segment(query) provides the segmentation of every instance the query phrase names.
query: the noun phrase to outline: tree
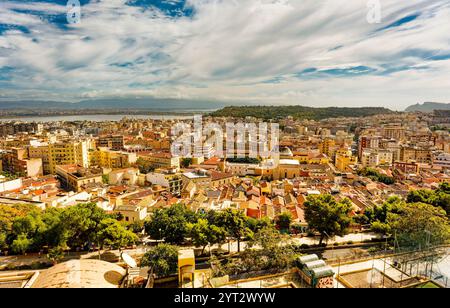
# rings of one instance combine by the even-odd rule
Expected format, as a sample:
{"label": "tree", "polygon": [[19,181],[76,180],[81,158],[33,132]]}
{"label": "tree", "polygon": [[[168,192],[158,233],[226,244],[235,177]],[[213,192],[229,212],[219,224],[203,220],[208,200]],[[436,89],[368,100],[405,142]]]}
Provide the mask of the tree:
{"label": "tree", "polygon": [[401,209],[399,214],[394,214],[387,218],[392,230],[391,233],[396,235],[396,237],[400,245],[405,247],[422,248],[432,245],[433,246],[447,243],[450,238],[450,226],[445,211],[438,207],[423,203],[414,203],[410,204],[405,204]]}
{"label": "tree", "polygon": [[137,236],[133,232],[128,230],[121,224],[117,220],[110,218],[105,218],[99,223],[96,238],[97,242],[99,245],[99,251],[106,245],[110,246],[115,249],[120,249],[128,245],[133,244],[138,240]]}
{"label": "tree", "polygon": [[366,221],[371,224],[371,230],[378,233],[386,234],[390,234],[391,230],[391,225],[387,222],[390,215],[399,213],[405,202],[395,195],[394,197],[391,197],[387,200],[381,206],[369,207],[365,210],[364,215],[366,217]]}
{"label": "tree", "polygon": [[81,248],[96,242],[97,232],[101,221],[106,218],[105,212],[94,203],[88,203],[84,204],[80,204],[67,208],[61,215],[61,220],[63,224],[61,232],[65,233],[62,236],[69,247],[73,248],[77,247],[81,247]]}
{"label": "tree", "polygon": [[188,223],[187,226],[188,231],[193,243],[197,247],[202,247],[202,255],[205,249],[208,244],[212,245],[217,243],[221,243],[225,241],[226,237],[226,230],[220,227],[213,225],[209,224],[208,220],[200,218],[196,223]]}
{"label": "tree", "polygon": [[141,261],[141,267],[149,266],[155,274],[159,277],[165,277],[170,275],[176,273],[178,265],[178,247],[167,244],[159,244],[159,245],[146,252]]}
{"label": "tree", "polygon": [[146,233],[150,235],[154,239],[161,240],[163,239],[167,242],[173,244],[181,244],[185,239],[188,234],[187,223],[190,222],[196,222],[197,216],[191,211],[187,209],[184,205],[176,204],[169,208],[163,209],[158,209],[154,212],[152,217],[149,221],[145,222],[145,227]]}
{"label": "tree", "polygon": [[1,251],[7,248],[8,247],[7,242],[7,237],[6,233],[0,233],[0,251]]}
{"label": "tree", "polygon": [[11,247],[11,248],[14,253],[21,254],[25,254],[31,247],[33,242],[30,238],[29,240],[25,234],[21,234],[12,242]]}
{"label": "tree", "polygon": [[192,158],[183,158],[181,161],[181,167],[183,168],[187,168],[191,165],[193,161]]}
{"label": "tree", "polygon": [[424,203],[429,204],[440,207],[449,213],[450,209],[450,184],[445,182],[440,185],[438,189],[434,191],[425,189],[421,190],[416,190],[410,191],[407,197],[407,203]]}
{"label": "tree", "polygon": [[287,212],[285,212],[281,214],[276,218],[276,224],[279,230],[284,231],[289,231],[291,223],[292,223],[292,217],[291,213]]}
{"label": "tree", "polygon": [[150,162],[141,157],[137,159],[136,164],[141,174],[146,174],[154,171],[155,169],[151,162]]}
{"label": "tree", "polygon": [[266,227],[273,228],[274,228],[274,225],[270,218],[266,217],[264,217],[260,219],[256,219],[251,217],[247,217],[246,220],[247,226],[253,233],[257,233],[260,230]]}
{"label": "tree", "polygon": [[53,248],[52,248],[48,251],[47,258],[53,262],[53,264],[57,264],[59,262],[64,259],[64,249],[62,246],[58,246]]}
{"label": "tree", "polygon": [[320,233],[320,240],[319,244],[322,244],[323,240],[326,235],[329,236],[342,235],[346,234],[348,228],[351,222],[351,218],[349,216],[351,209],[351,202],[347,199],[341,202],[336,202],[333,196],[326,194],[327,195],[309,196],[304,204],[305,210],[305,217],[309,227],[312,230]]}
{"label": "tree", "polygon": [[224,228],[227,232],[229,236],[237,240],[238,246],[238,252],[240,252],[240,242],[242,237],[249,236],[253,233],[247,226],[246,220],[247,219],[243,212],[233,209],[228,209],[222,212],[218,212],[216,218],[216,225]]}

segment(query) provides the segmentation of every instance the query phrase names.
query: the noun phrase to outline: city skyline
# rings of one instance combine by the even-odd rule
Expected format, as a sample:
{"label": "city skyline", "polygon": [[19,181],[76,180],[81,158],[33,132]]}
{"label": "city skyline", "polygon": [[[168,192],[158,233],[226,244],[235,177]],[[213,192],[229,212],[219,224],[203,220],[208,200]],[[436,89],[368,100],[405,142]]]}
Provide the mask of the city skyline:
{"label": "city skyline", "polygon": [[92,98],[138,97],[167,98],[267,104],[294,104],[310,106],[373,106],[401,110],[410,105],[427,101],[448,102],[448,76],[450,72],[450,44],[447,33],[450,8],[448,1],[381,1],[380,21],[370,19],[371,1],[282,1],[257,0],[234,1],[192,0],[151,1],[147,0],[81,1],[79,23],[69,23],[65,0],[3,1],[0,10],[0,100],[43,100],[76,101]]}

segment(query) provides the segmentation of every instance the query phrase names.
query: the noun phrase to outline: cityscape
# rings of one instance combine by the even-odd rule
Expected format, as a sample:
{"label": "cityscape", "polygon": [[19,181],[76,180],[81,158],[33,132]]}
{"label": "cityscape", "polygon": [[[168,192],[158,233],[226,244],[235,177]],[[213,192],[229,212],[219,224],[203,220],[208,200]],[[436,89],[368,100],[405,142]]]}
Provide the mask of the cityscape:
{"label": "cityscape", "polygon": [[[298,48],[307,54],[306,59],[291,61],[297,73],[284,66],[291,52],[286,50],[279,61],[272,58],[278,47],[257,43],[244,62],[231,63],[239,44],[226,45],[205,33],[198,24],[210,25],[224,36],[226,31],[223,17],[212,20],[208,16],[220,8],[227,16],[237,8],[265,16],[273,28],[283,19],[293,23],[292,11],[303,8],[328,12],[324,5],[303,1],[243,1],[242,6],[218,1],[155,1],[66,1],[5,1],[0,8],[0,288],[92,288],[172,290],[169,303],[276,303],[280,296],[288,296],[297,289],[359,289],[450,288],[450,110],[448,84],[449,51],[448,38],[432,56],[416,48],[392,57],[390,67],[379,62],[384,49],[365,55],[366,43],[345,42],[310,60],[311,46]],[[361,28],[350,31],[351,39],[358,39],[369,32],[382,42],[395,35],[412,45],[412,36],[421,37],[421,27],[434,35],[427,41],[433,49],[446,33],[429,28],[450,14],[448,1],[417,1],[413,6],[386,1],[370,1],[361,8],[343,7],[344,12],[363,9]],[[52,63],[62,44],[53,35],[60,32],[64,36],[79,36],[79,45],[73,43],[75,59]],[[223,64],[203,58],[218,48],[205,45],[205,51],[193,56],[200,45],[196,30],[222,48]],[[102,8],[98,23],[103,26],[106,11],[118,9],[127,19],[100,31],[91,17]],[[42,63],[29,62],[21,52],[28,47],[24,40],[33,40],[37,53],[46,56]],[[334,52],[347,55],[360,50],[359,60],[370,64],[339,65]],[[122,36],[121,30],[132,31],[128,43],[136,50],[113,49],[112,38]],[[318,28],[320,49],[327,48],[328,29]],[[297,36],[280,28],[279,42],[293,42]],[[165,41],[172,35],[186,45],[181,52]],[[246,31],[253,36],[257,32],[250,13]],[[104,42],[111,50],[98,51],[90,41]],[[159,29],[139,34],[147,21]],[[118,55],[123,58],[105,68],[105,62]],[[142,48],[150,52],[149,60],[141,55]],[[128,29],[131,20],[136,20],[136,29]],[[50,10],[55,18],[49,19],[44,10]],[[85,34],[90,29],[95,32],[89,39]],[[46,40],[51,45],[42,46],[40,40]],[[277,65],[283,66],[283,72],[276,72]],[[150,73],[146,64],[158,71]],[[213,298],[212,289],[221,291]],[[366,87],[373,80],[374,90]],[[236,24],[243,22],[238,14]]]}

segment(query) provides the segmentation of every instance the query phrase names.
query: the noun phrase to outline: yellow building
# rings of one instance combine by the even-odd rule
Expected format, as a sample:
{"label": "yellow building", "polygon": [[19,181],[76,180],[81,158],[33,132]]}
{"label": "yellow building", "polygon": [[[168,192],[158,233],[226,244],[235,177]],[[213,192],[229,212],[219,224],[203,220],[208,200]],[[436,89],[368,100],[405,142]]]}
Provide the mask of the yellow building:
{"label": "yellow building", "polygon": [[300,176],[300,165],[298,161],[294,160],[293,160],[284,159],[280,160],[278,165],[273,171],[273,180],[292,179]]}
{"label": "yellow building", "polygon": [[195,259],[194,250],[190,249],[185,249],[187,250],[179,250],[178,253],[178,264],[179,284],[180,286],[184,285],[187,281],[193,283],[194,283],[195,279]]}
{"label": "yellow building", "polygon": [[136,153],[130,153],[110,150],[109,148],[100,147],[96,150],[89,152],[89,160],[91,166],[97,166],[105,168],[110,168],[114,169],[119,168],[127,168],[136,162],[137,158]]}
{"label": "yellow building", "polygon": [[326,138],[320,143],[319,147],[320,153],[324,154],[331,158],[335,156],[334,155],[336,151],[336,143],[334,139],[330,138]]}
{"label": "yellow building", "polygon": [[336,153],[336,157],[335,164],[336,168],[341,171],[346,171],[347,169],[350,165],[354,165],[358,163],[358,159],[357,157],[352,155],[350,151],[339,151]]}
{"label": "yellow building", "polygon": [[177,157],[172,156],[170,153],[155,153],[150,155],[140,156],[139,157],[145,160],[150,163],[150,165],[156,169],[157,168],[170,169],[179,169],[180,167],[180,159]]}
{"label": "yellow building", "polygon": [[79,165],[85,168],[89,167],[89,158],[88,151],[90,144],[88,141],[67,141],[69,142],[64,142],[49,144],[48,148],[49,164],[49,170],[53,175],[56,171],[56,166],[61,165],[67,165],[74,164]]}

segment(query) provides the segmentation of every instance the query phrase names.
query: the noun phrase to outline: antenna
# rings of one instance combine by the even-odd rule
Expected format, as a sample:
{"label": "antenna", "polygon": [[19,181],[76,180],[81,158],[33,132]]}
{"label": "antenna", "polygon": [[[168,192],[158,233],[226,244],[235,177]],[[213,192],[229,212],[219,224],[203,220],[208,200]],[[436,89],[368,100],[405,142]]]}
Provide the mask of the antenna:
{"label": "antenna", "polygon": [[137,266],[137,262],[131,256],[124,252],[121,255],[121,257],[126,264],[127,264],[129,268],[136,268]]}

